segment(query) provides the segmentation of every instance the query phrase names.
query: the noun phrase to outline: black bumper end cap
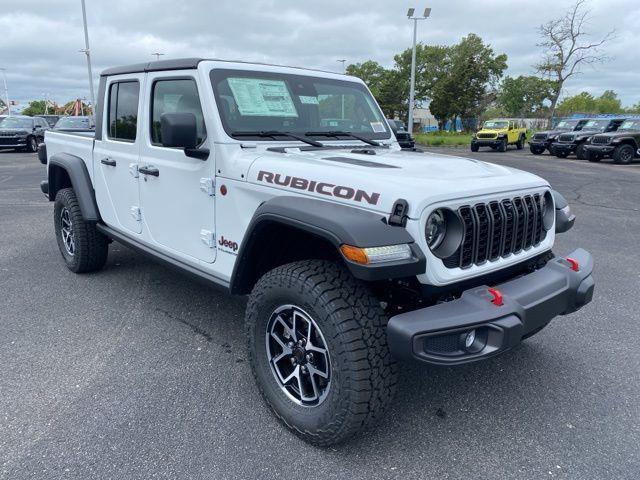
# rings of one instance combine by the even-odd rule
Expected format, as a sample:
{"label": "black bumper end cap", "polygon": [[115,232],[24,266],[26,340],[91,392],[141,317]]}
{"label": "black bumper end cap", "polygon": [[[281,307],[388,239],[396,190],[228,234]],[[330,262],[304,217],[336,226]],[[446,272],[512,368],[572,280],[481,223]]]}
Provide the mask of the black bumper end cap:
{"label": "black bumper end cap", "polygon": [[48,181],[41,181],[40,186],[40,188],[43,194],[48,197],[49,191]]}

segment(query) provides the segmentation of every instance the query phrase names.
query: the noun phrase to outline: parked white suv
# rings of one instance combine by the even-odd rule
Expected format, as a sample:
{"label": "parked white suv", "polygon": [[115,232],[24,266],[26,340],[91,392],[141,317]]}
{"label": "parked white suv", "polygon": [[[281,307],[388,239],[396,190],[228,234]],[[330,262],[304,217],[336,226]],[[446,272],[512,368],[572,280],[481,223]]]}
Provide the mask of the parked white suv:
{"label": "parked white suv", "polygon": [[95,134],[48,131],[39,156],[48,169],[42,190],[54,204],[54,225],[60,250],[68,268],[79,274],[104,268],[110,241],[115,240],[225,288],[234,294],[248,295],[246,330],[250,361],[260,392],[278,417],[305,440],[323,446],[345,440],[379,416],[395,392],[399,361],[413,360],[447,366],[480,360],[508,350],[547,325],[553,317],[575,311],[591,300],[594,286],[592,257],[580,248],[564,259],[551,254],[555,233],[568,230],[575,220],[563,198],[542,179],[521,171],[465,158],[401,150],[375,100],[360,79],[331,73],[277,66],[184,58],[105,70],[101,77]]}

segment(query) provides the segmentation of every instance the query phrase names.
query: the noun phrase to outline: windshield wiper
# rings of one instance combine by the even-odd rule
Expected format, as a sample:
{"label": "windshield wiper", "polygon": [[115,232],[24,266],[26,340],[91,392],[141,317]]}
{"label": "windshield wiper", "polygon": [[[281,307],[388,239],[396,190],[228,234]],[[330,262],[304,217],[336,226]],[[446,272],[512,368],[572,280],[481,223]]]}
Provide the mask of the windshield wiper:
{"label": "windshield wiper", "polygon": [[312,146],[317,147],[325,147],[322,143],[308,139],[303,136],[295,134],[290,132],[278,131],[244,131],[240,132],[234,132],[230,135],[233,137],[239,137],[246,136],[250,137],[275,138],[279,136],[284,136],[296,139]]}
{"label": "windshield wiper", "polygon": [[373,146],[383,146],[378,142],[361,136],[351,132],[341,131],[319,131],[317,132],[306,132],[305,135],[308,136],[322,136],[338,138],[338,137],[343,136],[351,137]]}

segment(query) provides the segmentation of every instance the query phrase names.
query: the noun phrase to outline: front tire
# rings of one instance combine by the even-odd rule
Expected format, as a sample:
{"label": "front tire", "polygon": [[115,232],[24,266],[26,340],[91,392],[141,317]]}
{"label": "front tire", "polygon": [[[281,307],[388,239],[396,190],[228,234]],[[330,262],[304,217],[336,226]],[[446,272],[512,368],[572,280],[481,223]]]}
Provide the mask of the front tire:
{"label": "front tire", "polygon": [[635,151],[633,146],[626,144],[616,147],[613,154],[613,159],[614,163],[619,164],[629,164],[634,158]]}
{"label": "front tire", "polygon": [[520,136],[516,144],[517,150],[524,150],[525,138],[524,136]]}
{"label": "front tire", "polygon": [[33,153],[37,152],[38,148],[38,142],[36,137],[34,136],[30,136],[27,140],[26,152],[27,151]]}
{"label": "front tire", "polygon": [[498,148],[498,151],[503,153],[507,151],[507,140],[505,139],[503,139],[500,144]]}
{"label": "front tire", "polygon": [[478,152],[479,150],[479,146],[477,144],[473,143],[471,143],[470,148],[472,152]]}
{"label": "front tire", "polygon": [[555,149],[555,156],[558,158],[567,158],[569,153],[568,152],[563,150],[559,150]]}
{"label": "front tire", "polygon": [[544,147],[541,147],[530,145],[530,152],[535,155],[539,155],[543,154],[544,150]]}
{"label": "front tire", "polygon": [[587,152],[585,144],[581,144],[577,146],[576,151],[576,155],[577,159],[582,160],[588,159],[587,158]]}
{"label": "front tire", "polygon": [[365,284],[357,280],[342,266],[329,261],[311,260],[284,265],[268,272],[257,282],[250,296],[246,313],[246,327],[250,363],[260,392],[276,416],[289,428],[307,442],[321,446],[328,446],[347,440],[378,418],[395,393],[397,378],[397,368],[386,343],[386,317],[379,303]]}
{"label": "front tire", "polygon": [[108,254],[108,238],[97,231],[95,223],[87,222],[83,219],[79,204],[73,189],[67,188],[59,191],[56,196],[54,208],[54,223],[57,242],[66,265],[70,270],[76,273],[85,273],[100,270],[105,265]]}
{"label": "front tire", "polygon": [[595,162],[599,162],[601,161],[603,157],[601,154],[594,152],[587,152],[587,161],[595,163]]}

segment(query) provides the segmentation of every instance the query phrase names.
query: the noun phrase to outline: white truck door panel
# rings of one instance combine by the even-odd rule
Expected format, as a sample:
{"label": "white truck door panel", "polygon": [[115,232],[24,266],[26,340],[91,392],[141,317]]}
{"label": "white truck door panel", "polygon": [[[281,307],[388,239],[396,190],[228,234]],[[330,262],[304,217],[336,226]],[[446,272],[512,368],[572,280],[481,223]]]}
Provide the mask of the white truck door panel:
{"label": "white truck door panel", "polygon": [[166,72],[148,73],[145,90],[144,139],[140,152],[140,194],[143,219],[153,242],[170,253],[175,252],[209,263],[214,262],[216,257],[216,237],[214,227],[214,192],[211,187],[215,176],[213,153],[205,160],[187,157],[182,149],[161,146],[160,117],[163,113],[178,112],[190,112],[196,115],[199,136],[202,140],[201,147],[207,147],[206,130],[194,71],[173,72],[168,77]]}
{"label": "white truck door panel", "polygon": [[109,225],[138,234],[142,232],[142,223],[140,217],[139,178],[137,172],[141,139],[140,121],[142,110],[140,99],[143,86],[144,74],[134,74],[124,76],[110,77],[106,87],[105,104],[103,110],[103,124],[102,139],[95,142],[93,157],[96,199],[104,222]]}

